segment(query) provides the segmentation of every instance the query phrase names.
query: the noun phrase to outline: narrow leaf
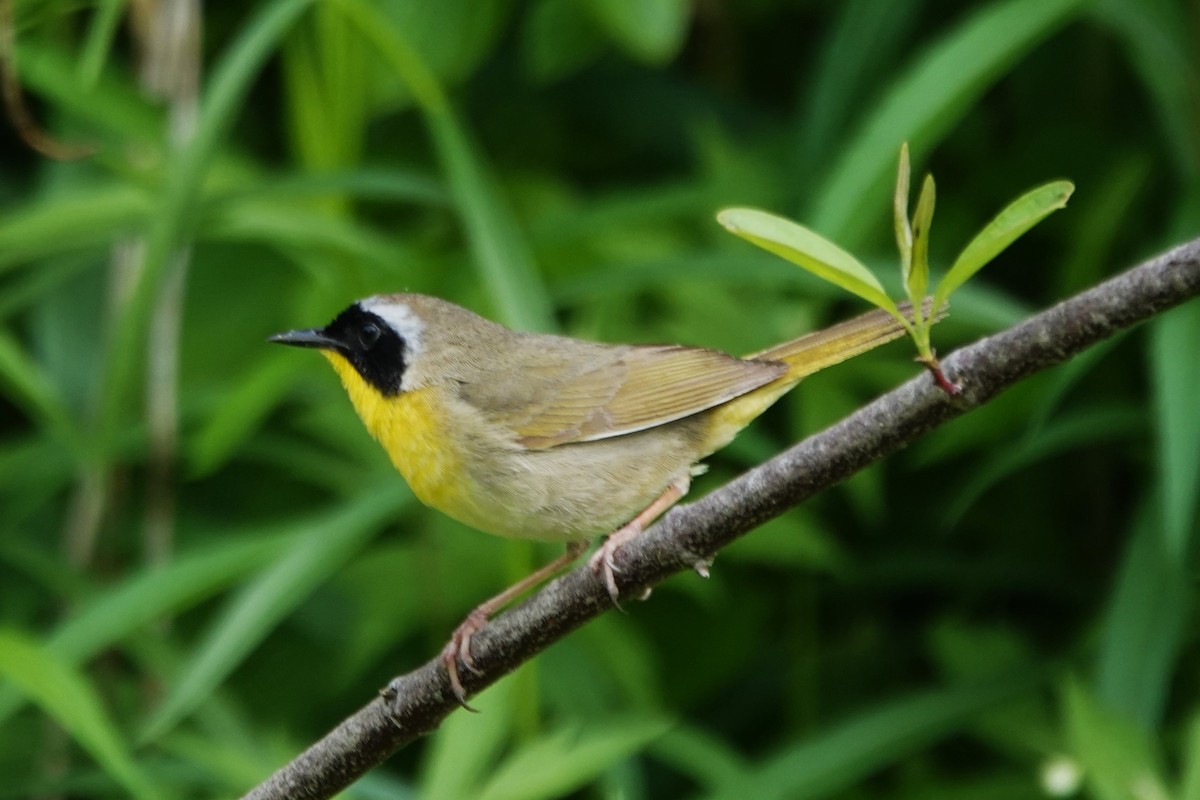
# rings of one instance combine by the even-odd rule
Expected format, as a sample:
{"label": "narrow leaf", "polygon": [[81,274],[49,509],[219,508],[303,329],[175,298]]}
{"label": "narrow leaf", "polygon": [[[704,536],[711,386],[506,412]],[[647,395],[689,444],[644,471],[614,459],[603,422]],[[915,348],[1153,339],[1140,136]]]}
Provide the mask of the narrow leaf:
{"label": "narrow leaf", "polygon": [[1098,800],[1126,800],[1132,797],[1168,797],[1150,742],[1144,732],[1127,719],[1115,714],[1103,706],[1078,682],[1072,681],[1067,685],[1065,701],[1068,732],[1076,756],[1084,767],[1089,786]]}
{"label": "narrow leaf", "polygon": [[[178,612],[212,596],[243,575],[280,556],[296,539],[291,535],[281,536],[257,528],[235,533],[222,545],[184,554],[163,567],[144,571],[114,585],[87,601],[79,611],[47,637],[46,649],[65,664],[76,665],[115,645],[152,622]],[[0,690],[0,725],[19,707],[19,698],[5,687]]]}
{"label": "narrow leaf", "polygon": [[[912,226],[913,243],[911,268],[906,285],[907,292],[916,314],[920,314],[919,310],[927,288],[929,271],[928,258],[929,238],[936,198],[935,184],[932,175],[926,175],[913,217]],[[941,307],[936,302],[934,308]]]}
{"label": "narrow leaf", "polygon": [[1195,369],[1195,348],[1200,339],[1200,304],[1190,303],[1163,315],[1152,327],[1152,360],[1158,466],[1161,477],[1161,517],[1168,550],[1174,561],[1185,562],[1190,553],[1200,485],[1200,416],[1196,412],[1197,398],[1200,394],[1200,370]]}
{"label": "narrow leaf", "polygon": [[96,693],[82,675],[28,637],[13,630],[0,630],[0,676],[14,686],[48,714],[78,742],[117,783],[136,798],[153,798],[161,796],[134,760],[114,723],[109,719]]}
{"label": "narrow leaf", "polygon": [[895,304],[886,294],[881,284],[865,265],[833,243],[801,225],[771,213],[749,208],[731,208],[720,211],[717,216],[718,222],[732,233],[758,246],[797,264],[818,277],[834,284],[898,316],[899,312]]}
{"label": "narrow leaf", "polygon": [[478,797],[482,800],[549,800],[566,795],[582,787],[619,761],[631,755],[664,733],[670,725],[663,719],[644,719],[626,719],[606,724],[589,723],[586,727],[560,729],[532,741],[515,752],[495,770],[491,780]]}
{"label": "narrow leaf", "polygon": [[311,524],[297,540],[286,556],[266,569],[231,600],[198,646],[194,657],[161,706],[146,725],[141,737],[144,742],[158,737],[201,704],[270,632],[367,541],[383,520],[394,514],[410,495],[397,491],[390,481],[387,490],[364,489],[360,500]]}
{"label": "narrow leaf", "polygon": [[972,102],[1009,71],[1022,55],[1068,22],[1070,17],[1089,4],[1084,0],[1000,0],[974,10],[940,40],[918,51],[913,63],[894,82],[857,131],[836,149],[842,155],[819,190],[811,195],[812,222],[816,228],[839,241],[855,247],[876,225],[877,204],[884,196],[892,168],[891,155],[896,139],[906,138],[918,152],[933,146],[972,109]]}
{"label": "narrow leaf", "polygon": [[835,794],[882,768],[968,725],[981,714],[1008,702],[1031,688],[1030,680],[1023,676],[1017,679],[1003,678],[992,682],[920,692],[877,707],[823,731],[818,735],[785,748],[707,797],[714,798],[752,798],[763,800],[803,797],[810,800]]}
{"label": "narrow leaf", "polygon": [[554,326],[547,290],[538,272],[531,249],[511,208],[507,204],[480,148],[456,114],[440,85],[404,32],[385,15],[363,0],[335,0],[336,4],[409,87],[422,109],[451,195],[460,215],[475,262],[496,303],[503,323],[527,330],[551,330]]}
{"label": "narrow leaf", "polygon": [[895,236],[900,257],[902,280],[907,287],[912,257],[913,234],[908,215],[908,201],[911,173],[908,145],[905,141],[900,148],[899,164],[893,203],[893,219]]}
{"label": "narrow leaf", "polygon": [[1075,187],[1070,181],[1061,180],[1048,183],[1029,191],[1012,202],[987,224],[962,251],[935,291],[935,307],[939,307],[954,291],[985,265],[1038,222],[1056,210],[1064,208]]}

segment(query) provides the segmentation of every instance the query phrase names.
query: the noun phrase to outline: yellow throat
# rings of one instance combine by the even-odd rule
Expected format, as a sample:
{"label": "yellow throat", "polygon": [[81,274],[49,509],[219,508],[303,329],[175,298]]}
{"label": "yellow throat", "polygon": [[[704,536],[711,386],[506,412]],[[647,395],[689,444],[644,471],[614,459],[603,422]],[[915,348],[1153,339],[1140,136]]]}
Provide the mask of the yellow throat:
{"label": "yellow throat", "polygon": [[455,507],[461,488],[457,476],[461,475],[458,459],[450,447],[443,428],[444,418],[429,388],[403,392],[391,397],[385,396],[364,380],[350,363],[339,353],[323,350],[322,354],[328,359],[338,374],[356,412],[371,435],[379,442],[418,498],[425,504],[444,510]]}

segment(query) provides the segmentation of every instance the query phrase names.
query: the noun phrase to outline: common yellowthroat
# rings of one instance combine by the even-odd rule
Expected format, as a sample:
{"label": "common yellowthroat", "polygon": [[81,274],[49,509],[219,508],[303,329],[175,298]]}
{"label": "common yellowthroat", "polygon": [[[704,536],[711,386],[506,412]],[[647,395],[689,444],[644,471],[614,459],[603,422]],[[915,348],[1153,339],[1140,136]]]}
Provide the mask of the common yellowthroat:
{"label": "common yellowthroat", "polygon": [[469,640],[503,604],[573,561],[596,534],[611,533],[589,562],[617,601],[614,558],[618,550],[687,492],[697,462],[729,443],[736,434],[806,376],[903,335],[903,327],[886,312],[876,311],[742,358],[707,349],[673,345],[612,345],[552,335],[515,332],[442,299],[416,294],[376,295],[353,303],[323,328],[296,330],[271,336],[269,341],[321,350],[337,372],[359,417],[422,502],[480,530],[503,536],[565,542],[567,554],[475,609],[455,631],[442,656],[459,702],[466,698],[458,673],[459,662],[474,671]]}

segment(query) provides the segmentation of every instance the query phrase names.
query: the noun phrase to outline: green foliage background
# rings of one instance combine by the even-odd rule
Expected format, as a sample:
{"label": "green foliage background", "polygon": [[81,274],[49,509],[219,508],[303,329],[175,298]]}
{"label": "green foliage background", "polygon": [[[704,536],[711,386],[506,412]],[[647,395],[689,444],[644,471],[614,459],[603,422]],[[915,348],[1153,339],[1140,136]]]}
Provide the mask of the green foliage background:
{"label": "green foliage background", "polygon": [[[681,341],[746,352],[861,310],[812,278],[722,232],[711,217],[721,205],[756,205],[792,216],[891,273],[890,184],[900,141],[939,178],[934,269],[1010,198],[1040,181],[1069,176],[1079,187],[1070,207],[1036,229],[957,296],[952,317],[934,332],[944,353],[1200,231],[1199,16],[1187,0],[808,1],[621,0],[275,0],[203,4],[201,101],[192,136],[170,143],[167,111],[136,74],[144,35],[125,25],[122,0],[16,0],[19,77],[35,114],[58,141],[95,148],[91,157],[63,163],[38,157],[6,131],[0,149],[0,797],[214,797],[240,794],[364,702],[391,676],[430,659],[466,610],[555,551],[486,537],[419,507],[355,418],[331,371],[315,356],[265,345],[267,333],[322,323],[357,296],[404,289],[442,295],[509,324],[613,341]],[[710,581],[680,575],[625,615],[607,614],[478,698],[481,715],[461,714],[349,790],[350,798],[1034,797],[1083,773],[1087,797],[1200,798],[1194,563],[1200,445],[1200,307],[1194,302],[1022,386],[736,544],[718,558]],[[703,492],[917,372],[900,343],[809,380],[715,459]]]}

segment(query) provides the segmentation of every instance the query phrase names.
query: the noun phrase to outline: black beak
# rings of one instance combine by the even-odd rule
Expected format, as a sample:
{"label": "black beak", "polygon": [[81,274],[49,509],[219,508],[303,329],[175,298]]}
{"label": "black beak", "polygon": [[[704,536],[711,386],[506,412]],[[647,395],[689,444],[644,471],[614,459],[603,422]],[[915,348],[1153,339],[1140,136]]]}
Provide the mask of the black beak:
{"label": "black beak", "polygon": [[344,349],[343,343],[327,335],[320,329],[301,329],[270,335],[266,341],[294,346],[321,349]]}

